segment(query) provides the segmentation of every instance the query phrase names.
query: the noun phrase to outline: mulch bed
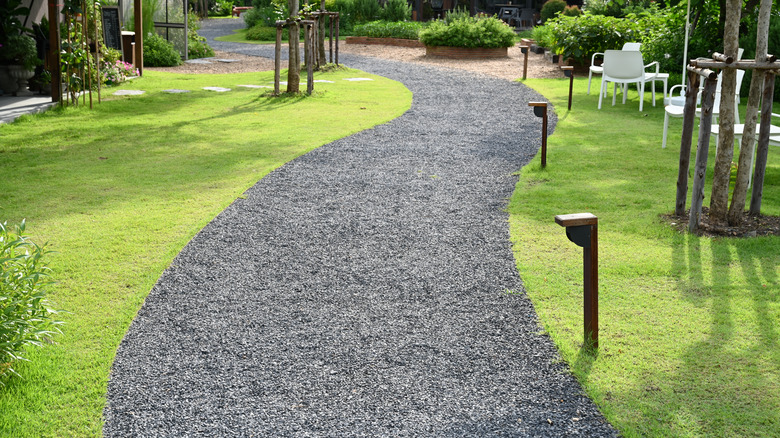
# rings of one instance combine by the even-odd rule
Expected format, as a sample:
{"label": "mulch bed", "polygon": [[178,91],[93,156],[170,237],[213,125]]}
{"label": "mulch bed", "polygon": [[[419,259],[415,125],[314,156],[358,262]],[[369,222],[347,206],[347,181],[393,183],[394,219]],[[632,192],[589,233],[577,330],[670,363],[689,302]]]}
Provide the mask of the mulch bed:
{"label": "mulch bed", "polygon": [[[709,208],[703,207],[700,219],[700,228],[699,235],[710,237],[732,237],[741,238],[763,236],[780,235],[780,216],[769,216],[765,215],[753,216],[746,213],[742,224],[735,226],[731,226],[711,220],[709,214]],[[684,216],[679,216],[672,214],[662,215],[662,219],[681,232],[687,232],[689,217],[689,209]]]}

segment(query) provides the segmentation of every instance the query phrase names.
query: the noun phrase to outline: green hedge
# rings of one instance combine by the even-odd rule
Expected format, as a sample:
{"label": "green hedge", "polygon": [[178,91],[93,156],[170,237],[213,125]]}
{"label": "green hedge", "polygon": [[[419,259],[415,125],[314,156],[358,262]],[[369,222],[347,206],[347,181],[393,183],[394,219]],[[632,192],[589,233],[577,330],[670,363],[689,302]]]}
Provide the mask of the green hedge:
{"label": "green hedge", "polygon": [[375,21],[364,24],[355,26],[352,35],[376,38],[396,38],[417,40],[419,33],[425,26],[419,22],[398,22]]}
{"label": "green hedge", "polygon": [[177,66],[182,64],[182,58],[171,43],[155,33],[149,33],[143,40],[143,64],[147,67],[164,67]]}
{"label": "green hedge", "polygon": [[[247,40],[262,41],[276,41],[276,27],[268,27],[261,24],[247,30],[246,37]],[[282,31],[282,41],[289,41],[289,30],[285,27]],[[304,30],[302,26],[299,30],[301,39],[304,38]]]}
{"label": "green hedge", "polygon": [[515,41],[515,32],[504,22],[494,17],[483,18],[479,17],[462,17],[454,20],[448,24],[444,21],[435,21],[419,33],[419,40],[428,46],[443,46],[473,48],[497,48],[513,46]]}

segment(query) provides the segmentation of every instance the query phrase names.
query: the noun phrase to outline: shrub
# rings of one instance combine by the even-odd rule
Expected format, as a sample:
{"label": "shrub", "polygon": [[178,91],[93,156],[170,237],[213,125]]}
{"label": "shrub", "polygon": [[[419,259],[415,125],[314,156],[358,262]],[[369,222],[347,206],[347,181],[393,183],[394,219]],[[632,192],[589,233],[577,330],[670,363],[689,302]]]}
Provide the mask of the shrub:
{"label": "shrub", "polygon": [[284,19],[282,12],[273,6],[255,6],[254,8],[242,14],[247,28],[250,29],[259,25],[267,27],[274,27],[276,21]]}
{"label": "shrub", "polygon": [[583,12],[579,9],[577,5],[571,5],[573,6],[568,6],[560,13],[565,16],[570,16],[574,17],[582,15]]}
{"label": "shrub", "polygon": [[353,4],[353,11],[355,24],[369,22],[380,18],[381,8],[377,0],[352,0]]}
{"label": "shrub", "polygon": [[554,18],[566,8],[567,4],[565,0],[547,0],[542,6],[540,14],[542,23],[544,23],[548,20]]}
{"label": "shrub", "polygon": [[[270,27],[258,25],[248,30],[245,37],[249,40],[260,41],[276,41],[276,27]],[[283,28],[282,35],[282,41],[289,41],[289,32],[288,28]],[[304,29],[300,28],[300,38],[304,38]]]}
{"label": "shrub", "polygon": [[188,58],[192,59],[209,57],[214,56],[214,51],[207,43],[205,37],[200,36],[197,32],[200,28],[200,21],[195,16],[195,14],[191,14],[188,19]]}
{"label": "shrub", "polygon": [[552,28],[553,27],[549,25],[535,26],[532,31],[532,38],[536,41],[537,45],[543,47],[552,49],[555,45],[555,40]]}
{"label": "shrub", "polygon": [[23,222],[12,231],[6,223],[0,223],[0,378],[16,373],[13,368],[15,362],[23,359],[24,347],[28,345],[41,346],[43,340],[60,331],[58,326],[62,323],[51,318],[58,312],[51,309],[46,298],[46,287],[51,283],[47,280],[50,272],[42,260],[47,253],[45,246],[39,246],[31,242],[24,234],[25,222]]}
{"label": "shrub", "polygon": [[570,57],[581,63],[588,63],[592,54],[596,52],[602,52],[608,49],[620,49],[625,42],[639,41],[644,31],[641,24],[634,20],[597,15],[585,15],[575,17],[561,16],[546,23],[551,27],[554,40],[553,52],[563,55],[565,59]]}
{"label": "shrub", "polygon": [[163,67],[176,66],[182,63],[181,57],[172,44],[160,36],[154,33],[149,33],[143,40],[143,58],[144,66],[153,67]]}
{"label": "shrub", "polygon": [[214,2],[214,5],[210,9],[211,13],[215,16],[228,16],[232,15],[232,9],[234,5],[234,2],[230,0],[223,0]]}
{"label": "shrub", "polygon": [[400,21],[407,21],[411,19],[412,13],[412,7],[408,4],[406,0],[388,0],[380,14],[382,20],[393,22]]}
{"label": "shrub", "polygon": [[376,38],[385,38],[418,39],[419,32],[423,29],[423,24],[418,22],[397,22],[375,21],[364,24],[355,26],[353,33],[356,36],[362,36]]}
{"label": "shrub", "polygon": [[505,23],[494,17],[479,18],[478,16],[453,20],[449,25],[444,21],[439,20],[432,23],[425,29],[419,32],[419,40],[428,46],[446,46],[470,48],[482,47],[489,48],[509,47],[514,45],[515,32]]}

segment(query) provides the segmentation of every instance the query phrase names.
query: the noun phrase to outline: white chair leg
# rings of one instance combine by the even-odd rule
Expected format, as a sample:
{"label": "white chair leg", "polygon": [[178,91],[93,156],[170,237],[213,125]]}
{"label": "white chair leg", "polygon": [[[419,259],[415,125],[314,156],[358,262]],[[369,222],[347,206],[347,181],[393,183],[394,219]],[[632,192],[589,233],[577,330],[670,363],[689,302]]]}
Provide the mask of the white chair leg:
{"label": "white chair leg", "polygon": [[587,92],[588,96],[590,93],[591,86],[592,74],[593,73],[590,69],[589,72],[588,85]]}
{"label": "white chair leg", "polygon": [[639,111],[641,112],[643,109],[644,91],[644,87],[645,83],[641,81],[640,86],[639,95],[640,99],[639,104]]}
{"label": "white chair leg", "polygon": [[669,120],[669,113],[665,111],[665,117],[664,122],[663,133],[662,148],[666,148]]}
{"label": "white chair leg", "polygon": [[653,80],[652,83],[652,106],[655,107],[656,105],[656,101],[655,84],[655,80]]}
{"label": "white chair leg", "polygon": [[613,98],[612,105],[614,106],[616,103],[617,82],[613,82]]}
{"label": "white chair leg", "polygon": [[599,92],[599,96],[598,109],[601,109],[602,105],[602,100],[604,96],[604,94],[603,90],[605,86],[605,84],[602,77],[602,79],[601,86]]}

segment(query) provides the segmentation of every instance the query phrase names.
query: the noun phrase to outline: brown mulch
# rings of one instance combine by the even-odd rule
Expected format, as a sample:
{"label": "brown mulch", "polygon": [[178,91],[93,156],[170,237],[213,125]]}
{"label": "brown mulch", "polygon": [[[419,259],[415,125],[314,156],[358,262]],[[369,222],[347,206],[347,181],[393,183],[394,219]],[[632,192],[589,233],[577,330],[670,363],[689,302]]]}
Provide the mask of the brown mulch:
{"label": "brown mulch", "polygon": [[[709,208],[703,207],[700,219],[700,230],[698,234],[709,237],[748,237],[780,235],[780,216],[764,216],[766,215],[753,216],[745,213],[744,218],[741,224],[737,226],[731,226],[712,220],[709,215]],[[662,215],[662,219],[681,232],[687,232],[689,217],[689,209],[684,216],[677,216],[673,214],[666,215]]]}

